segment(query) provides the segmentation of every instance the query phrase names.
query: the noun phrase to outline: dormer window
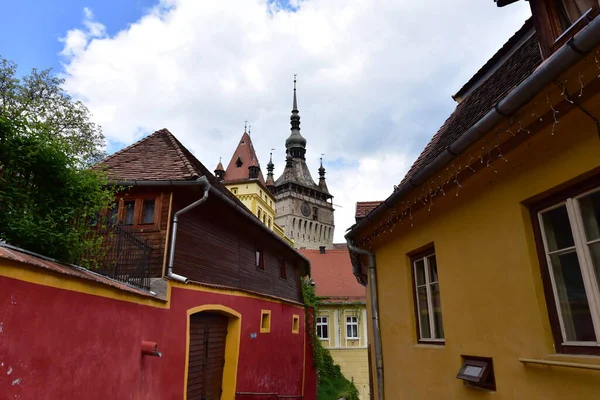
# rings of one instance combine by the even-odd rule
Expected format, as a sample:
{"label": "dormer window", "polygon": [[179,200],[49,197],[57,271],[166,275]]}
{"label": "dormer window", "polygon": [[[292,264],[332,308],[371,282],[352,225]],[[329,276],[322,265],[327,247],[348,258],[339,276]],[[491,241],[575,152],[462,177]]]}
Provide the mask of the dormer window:
{"label": "dormer window", "polygon": [[598,15],[600,10],[600,4],[599,0],[531,0],[530,4],[537,32],[540,39],[540,44],[543,56],[547,58],[559,48],[563,46],[566,42]]}
{"label": "dormer window", "polygon": [[239,155],[236,161],[236,167],[239,168],[243,165],[243,164],[242,160],[240,156]]}

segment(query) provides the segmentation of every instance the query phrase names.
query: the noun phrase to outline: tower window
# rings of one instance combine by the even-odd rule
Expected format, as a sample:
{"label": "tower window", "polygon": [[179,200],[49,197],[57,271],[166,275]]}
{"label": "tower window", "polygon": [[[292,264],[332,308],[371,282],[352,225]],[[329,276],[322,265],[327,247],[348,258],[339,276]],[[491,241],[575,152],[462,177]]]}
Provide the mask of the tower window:
{"label": "tower window", "polygon": [[318,221],[318,209],[317,207],[313,207],[313,220]]}
{"label": "tower window", "polygon": [[236,161],[236,167],[239,168],[241,167],[243,163],[240,156],[239,155]]}

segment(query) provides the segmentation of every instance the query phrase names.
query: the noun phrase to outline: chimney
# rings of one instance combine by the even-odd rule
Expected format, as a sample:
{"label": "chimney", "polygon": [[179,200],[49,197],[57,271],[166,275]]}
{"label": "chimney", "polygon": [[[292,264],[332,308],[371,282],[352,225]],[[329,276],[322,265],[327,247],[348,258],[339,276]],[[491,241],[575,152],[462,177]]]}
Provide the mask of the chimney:
{"label": "chimney", "polygon": [[320,254],[326,254],[326,247],[324,246],[320,246],[319,248]]}

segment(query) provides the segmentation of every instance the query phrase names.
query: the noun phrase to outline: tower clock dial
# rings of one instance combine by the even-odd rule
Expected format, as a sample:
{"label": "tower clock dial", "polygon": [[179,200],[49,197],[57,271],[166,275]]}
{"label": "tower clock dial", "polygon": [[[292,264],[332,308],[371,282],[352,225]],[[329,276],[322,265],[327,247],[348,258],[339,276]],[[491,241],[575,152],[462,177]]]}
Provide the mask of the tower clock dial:
{"label": "tower clock dial", "polygon": [[310,215],[310,207],[308,203],[307,202],[303,202],[301,206],[301,210],[302,214],[306,217],[309,217]]}

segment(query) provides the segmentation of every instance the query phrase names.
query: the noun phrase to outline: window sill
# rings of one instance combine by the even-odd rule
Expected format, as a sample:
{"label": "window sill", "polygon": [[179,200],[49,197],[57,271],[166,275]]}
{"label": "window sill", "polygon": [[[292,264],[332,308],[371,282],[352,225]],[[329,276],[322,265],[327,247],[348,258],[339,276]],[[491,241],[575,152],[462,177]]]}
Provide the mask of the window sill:
{"label": "window sill", "polygon": [[416,344],[412,347],[419,348],[440,349],[446,348],[445,347],[445,342],[423,342],[421,343]]}
{"label": "window sill", "polygon": [[571,362],[576,360],[565,361],[551,360],[539,359],[523,358],[519,358],[519,362],[525,365],[532,364],[545,366],[550,367],[561,367],[565,368],[586,369],[600,371],[600,364],[584,362]]}

